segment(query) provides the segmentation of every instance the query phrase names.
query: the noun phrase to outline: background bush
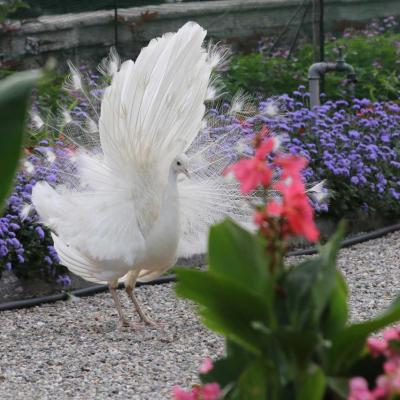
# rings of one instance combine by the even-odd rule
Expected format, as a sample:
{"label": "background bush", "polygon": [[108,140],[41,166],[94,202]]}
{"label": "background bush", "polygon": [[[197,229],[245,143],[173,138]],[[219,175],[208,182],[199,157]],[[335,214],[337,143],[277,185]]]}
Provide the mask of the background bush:
{"label": "background bush", "polygon": [[[369,98],[373,100],[396,100],[400,91],[400,34],[393,31],[396,24],[393,18],[388,18],[383,26],[373,22],[367,30],[357,32],[345,31],[340,39],[333,38],[326,43],[326,60],[333,61],[337,59],[339,47],[343,48],[346,61],[355,67],[358,82],[355,87],[355,96],[359,98]],[[307,43],[300,46],[290,59],[286,51],[274,52],[271,57],[266,55],[264,50],[245,55],[235,55],[232,59],[229,69],[224,76],[224,83],[229,92],[234,93],[241,89],[253,94],[258,92],[264,97],[290,93],[296,89],[299,84],[308,85],[307,75],[308,69],[313,64],[312,45]],[[325,83],[325,91],[330,98],[335,99],[347,97],[345,75],[338,73],[327,73]]]}
{"label": "background bush", "polygon": [[383,217],[400,216],[400,106],[395,102],[373,102],[368,99],[339,100],[335,101],[328,100],[324,105],[313,111],[304,105],[309,93],[304,92],[303,86],[291,96],[282,96],[280,100],[286,110],[285,114],[277,119],[264,117],[263,121],[275,132],[282,135],[283,144],[291,153],[305,156],[309,161],[309,165],[305,172],[305,178],[310,184],[325,180],[331,196],[328,210],[322,210],[335,217],[348,217],[374,215]]}

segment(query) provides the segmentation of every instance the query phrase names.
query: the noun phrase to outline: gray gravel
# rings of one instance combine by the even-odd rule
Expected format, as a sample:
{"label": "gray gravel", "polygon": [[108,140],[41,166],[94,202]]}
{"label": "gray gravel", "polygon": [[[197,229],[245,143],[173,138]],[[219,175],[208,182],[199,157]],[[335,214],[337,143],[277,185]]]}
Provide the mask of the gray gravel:
{"label": "gray gravel", "polygon": [[[22,310],[0,313],[0,396],[1,400],[38,399],[133,399],[148,400],[169,399],[171,387],[176,383],[188,387],[196,381],[197,368],[205,356],[217,357],[223,350],[223,340],[204,329],[199,322],[190,304],[175,297],[172,284],[142,287],[137,289],[137,295],[149,313],[164,323],[164,331],[147,328],[134,332],[127,328],[117,330],[115,309],[109,294],[104,294]],[[370,317],[386,306],[399,294],[400,273],[400,231],[385,237],[358,245],[340,252],[339,264],[348,280],[351,293],[350,302],[352,320],[360,320]],[[133,311],[124,294],[120,292],[125,308],[133,316]]]}
{"label": "gray gravel", "polygon": [[354,246],[350,248],[342,250],[339,264],[343,271],[348,283],[350,291],[350,314],[353,320],[363,320],[371,317],[390,305],[393,300],[400,295],[400,232],[396,232],[385,237]]}
{"label": "gray gravel", "polygon": [[[163,323],[165,329],[161,331],[147,327],[135,332],[128,328],[118,328],[116,310],[108,293],[66,302],[61,302],[23,310],[0,313],[0,399],[125,399],[169,399],[172,385],[179,384],[188,387],[197,380],[196,373],[203,358],[207,356],[215,357],[223,351],[223,340],[208,332],[199,322],[190,304],[175,297],[172,284],[138,287],[136,292],[144,307],[153,317]],[[120,297],[130,316],[134,315],[132,307],[125,298],[124,293],[120,291]]]}

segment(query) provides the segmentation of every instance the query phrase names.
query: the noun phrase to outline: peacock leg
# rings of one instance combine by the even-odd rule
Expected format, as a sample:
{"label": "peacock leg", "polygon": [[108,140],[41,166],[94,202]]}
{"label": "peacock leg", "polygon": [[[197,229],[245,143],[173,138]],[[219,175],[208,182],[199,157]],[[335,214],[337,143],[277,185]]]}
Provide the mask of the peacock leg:
{"label": "peacock leg", "polygon": [[123,312],[122,308],[121,303],[118,297],[117,292],[118,281],[116,280],[115,280],[108,283],[109,289],[112,297],[116,306],[119,317],[119,324],[123,327],[131,326],[130,322],[127,320]]}
{"label": "peacock leg", "polygon": [[129,272],[126,280],[125,281],[125,289],[128,296],[133,303],[137,312],[138,312],[140,318],[144,323],[152,326],[157,328],[161,327],[157,323],[147,316],[142,309],[134,293],[134,289],[136,282],[136,280],[139,274],[140,270],[134,270]]}

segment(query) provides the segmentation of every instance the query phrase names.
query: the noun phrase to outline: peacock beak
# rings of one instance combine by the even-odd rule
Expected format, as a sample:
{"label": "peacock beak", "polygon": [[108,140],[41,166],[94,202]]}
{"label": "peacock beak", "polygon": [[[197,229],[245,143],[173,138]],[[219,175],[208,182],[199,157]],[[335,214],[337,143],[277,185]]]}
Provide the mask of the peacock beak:
{"label": "peacock beak", "polygon": [[189,178],[190,178],[190,175],[189,171],[185,168],[183,171],[184,174]]}

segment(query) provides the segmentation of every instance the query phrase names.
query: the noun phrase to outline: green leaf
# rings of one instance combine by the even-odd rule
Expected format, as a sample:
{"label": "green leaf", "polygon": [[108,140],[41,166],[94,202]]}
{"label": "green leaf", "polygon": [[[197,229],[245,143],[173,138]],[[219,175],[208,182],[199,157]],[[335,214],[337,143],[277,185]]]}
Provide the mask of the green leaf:
{"label": "green leaf", "polygon": [[218,382],[222,388],[230,385],[235,385],[235,383],[248,364],[254,361],[254,354],[248,352],[242,347],[230,340],[226,340],[226,355],[225,357],[214,362],[212,370],[208,373],[199,375],[203,383]]}
{"label": "green leaf", "polygon": [[325,375],[321,368],[313,364],[307,372],[307,377],[305,382],[300,387],[298,393],[297,400],[323,400],[325,392],[326,382]]}
{"label": "green leaf", "polygon": [[0,132],[0,209],[10,190],[17,167],[23,141],[23,137],[28,104],[31,91],[39,75],[39,71],[28,71],[14,74],[0,82],[0,121],[1,125]]}
{"label": "green leaf", "polygon": [[259,321],[265,325],[267,310],[264,300],[259,296],[248,289],[228,280],[223,277],[207,272],[192,270],[177,270],[178,282],[176,286],[176,291],[180,296],[185,297],[194,301],[201,306],[199,310],[205,324],[211,329],[226,336],[240,344],[250,351],[256,354],[260,353],[264,342],[266,342],[264,333],[252,327],[253,322]]}
{"label": "green leaf", "polygon": [[307,366],[312,355],[315,350],[315,348],[319,346],[321,341],[318,332],[310,330],[298,330],[296,331],[290,326],[279,329],[276,334],[277,342],[280,349],[284,350],[284,351],[292,369],[303,371]]}
{"label": "green leaf", "polygon": [[348,319],[348,313],[347,298],[348,294],[347,290],[347,286],[341,272],[337,270],[335,278],[336,282],[327,307],[321,321],[321,329],[325,338],[330,339],[345,327]]}
{"label": "green leaf", "polygon": [[284,284],[284,289],[287,294],[287,312],[290,319],[290,323],[294,330],[299,330],[309,328],[315,328],[319,325],[319,321],[329,301],[337,283],[335,278],[336,274],[336,260],[342,238],[344,234],[344,224],[340,224],[339,228],[331,240],[326,245],[321,248],[319,257],[306,261],[294,268],[288,273],[287,278]]}
{"label": "green leaf", "polygon": [[209,269],[214,273],[227,278],[242,286],[249,288],[253,291],[261,294],[271,296],[271,281],[268,270],[269,260],[265,253],[263,243],[260,237],[254,235],[229,220],[225,221],[212,227],[210,231],[208,256],[209,262]]}
{"label": "green leaf", "polygon": [[355,361],[362,356],[365,345],[365,341],[370,334],[400,320],[400,298],[398,298],[386,311],[376,318],[363,322],[351,325],[345,328],[334,337],[332,341],[332,345],[329,352],[329,369],[332,375],[337,373],[343,375],[349,367],[350,368]]}
{"label": "green leaf", "polygon": [[258,360],[248,366],[245,370],[241,375],[238,382],[238,391],[240,395],[240,399],[253,400],[265,400],[267,397],[267,387],[269,379],[268,368],[264,364],[262,359],[258,359]]}
{"label": "green leaf", "polygon": [[314,292],[316,288],[318,278],[321,273],[321,258],[317,258],[303,262],[292,269],[289,273],[286,280],[283,284],[284,291],[287,295],[286,303],[287,313],[289,318],[288,322],[293,329],[297,331],[315,326],[317,318],[316,317],[317,302],[319,299],[315,297]]}
{"label": "green leaf", "polygon": [[327,386],[335,395],[344,400],[348,398],[348,380],[344,378],[341,378],[327,377]]}
{"label": "green leaf", "polygon": [[336,270],[336,275],[335,277],[336,283],[328,304],[321,320],[321,331],[324,338],[330,340],[345,327],[348,321],[348,306],[347,302],[348,294],[347,284],[342,274],[339,270]]}

